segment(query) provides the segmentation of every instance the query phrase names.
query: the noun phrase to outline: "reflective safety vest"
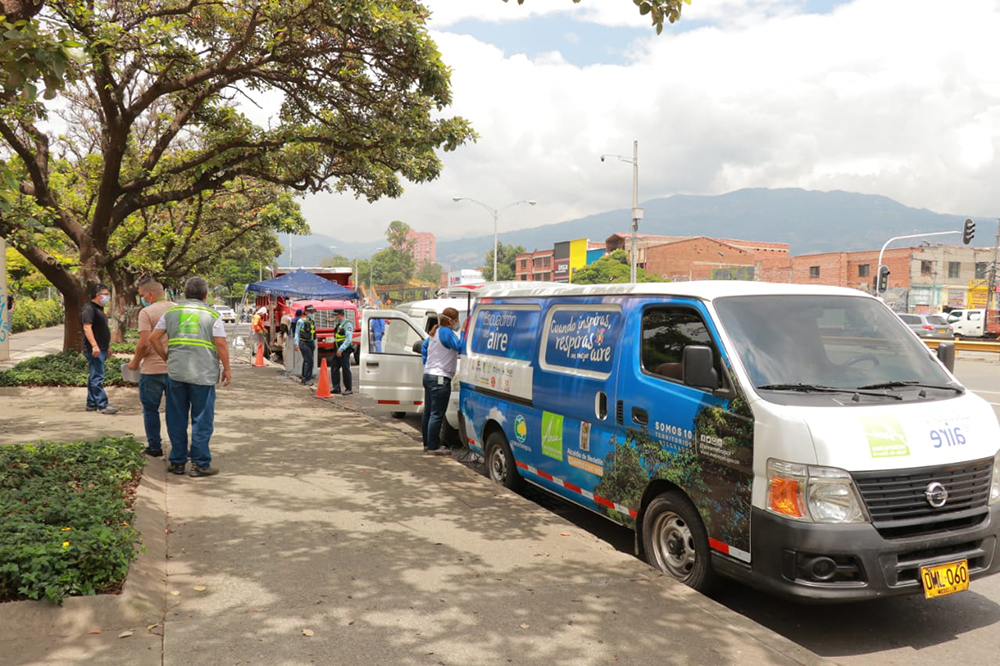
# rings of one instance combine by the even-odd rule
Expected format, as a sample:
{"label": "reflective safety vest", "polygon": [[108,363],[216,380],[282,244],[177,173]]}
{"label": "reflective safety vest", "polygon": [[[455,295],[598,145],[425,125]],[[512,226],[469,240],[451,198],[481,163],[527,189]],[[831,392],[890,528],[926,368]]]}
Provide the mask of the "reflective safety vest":
{"label": "reflective safety vest", "polygon": [[314,322],[308,318],[303,318],[300,320],[299,341],[302,342],[310,342],[316,340],[315,326]]}
{"label": "reflective safety vest", "polygon": [[347,322],[346,318],[337,324],[334,335],[334,345],[335,349],[340,349],[346,340],[347,338]]}
{"label": "reflective safety vest", "polygon": [[167,332],[168,352],[167,366],[168,375],[172,380],[199,385],[215,386],[218,382],[220,377],[220,362],[215,346],[213,332],[213,325],[220,316],[218,312],[198,300],[188,300],[168,309],[163,316]]}

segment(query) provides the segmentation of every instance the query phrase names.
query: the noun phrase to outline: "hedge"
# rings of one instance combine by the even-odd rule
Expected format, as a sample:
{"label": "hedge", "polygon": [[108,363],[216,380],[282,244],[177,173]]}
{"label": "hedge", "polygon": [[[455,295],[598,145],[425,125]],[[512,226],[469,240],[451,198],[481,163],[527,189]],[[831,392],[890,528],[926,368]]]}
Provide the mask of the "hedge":
{"label": "hedge", "polygon": [[[53,386],[86,387],[89,375],[89,367],[86,358],[79,352],[72,350],[25,360],[6,371],[0,371],[0,386]],[[106,377],[103,386],[120,386],[128,384],[122,378],[120,366],[121,360],[109,357],[105,367]]]}
{"label": "hedge", "polygon": [[12,332],[16,334],[24,331],[58,325],[64,322],[64,310],[58,300],[42,299],[37,300],[23,297],[17,299],[11,313],[12,317]]}
{"label": "hedge", "polygon": [[65,596],[86,595],[115,591],[126,576],[130,562],[136,555],[139,535],[132,525],[131,495],[144,464],[143,446],[132,437],[68,443],[9,444],[0,446],[0,559],[0,602],[24,599],[42,599],[60,604]]}

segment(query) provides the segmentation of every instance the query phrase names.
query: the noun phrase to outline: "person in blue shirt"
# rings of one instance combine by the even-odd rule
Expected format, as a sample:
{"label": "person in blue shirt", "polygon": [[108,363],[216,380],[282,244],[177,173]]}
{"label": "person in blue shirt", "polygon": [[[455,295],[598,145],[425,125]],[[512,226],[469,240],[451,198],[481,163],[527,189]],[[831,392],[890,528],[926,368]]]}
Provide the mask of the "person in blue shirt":
{"label": "person in blue shirt", "polygon": [[[334,311],[336,322],[334,329],[334,340],[335,356],[332,367],[332,394],[352,395],[352,388],[351,358],[353,355],[353,347],[352,340],[354,328],[353,322],[345,318],[345,310],[339,309]],[[343,378],[344,389],[341,393],[341,374]]]}
{"label": "person in blue shirt", "polygon": [[381,318],[371,319],[371,332],[374,346],[374,350],[377,354],[382,352],[382,340],[384,336],[385,328],[385,320]]}
{"label": "person in blue shirt", "polygon": [[314,364],[314,355],[316,340],[316,328],[312,320],[312,316],[315,311],[314,305],[306,305],[302,317],[296,326],[295,343],[295,351],[301,352],[303,361],[301,379],[302,385],[309,385],[312,379]]}
{"label": "person in blue shirt", "polygon": [[424,341],[421,350],[424,366],[423,382],[424,390],[424,408],[422,422],[422,436],[425,452],[431,455],[450,455],[450,449],[441,443],[440,434],[442,423],[450,400],[451,386],[457,367],[458,358],[465,342],[456,333],[459,326],[459,312],[453,308],[445,308],[439,318],[439,325],[433,328],[429,337]]}

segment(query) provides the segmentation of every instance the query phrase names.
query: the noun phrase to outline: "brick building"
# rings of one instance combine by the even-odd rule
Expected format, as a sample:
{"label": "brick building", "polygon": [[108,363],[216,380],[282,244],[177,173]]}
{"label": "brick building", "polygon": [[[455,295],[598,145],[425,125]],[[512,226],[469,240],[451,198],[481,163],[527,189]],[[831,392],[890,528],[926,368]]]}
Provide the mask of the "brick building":
{"label": "brick building", "polygon": [[517,255],[515,261],[515,280],[522,281],[552,281],[554,249],[522,253]]}
{"label": "brick building", "polygon": [[[883,262],[890,270],[886,300],[893,308],[901,312],[934,313],[941,312],[945,308],[986,307],[994,250],[990,249],[938,244],[917,247],[888,249],[883,255]],[[871,292],[877,270],[878,250],[799,255],[792,258],[788,278],[768,281],[789,281],[797,283],[849,287]]]}
{"label": "brick building", "polygon": [[[787,243],[776,243],[702,236],[692,237],[662,236],[639,234],[637,238],[637,264],[648,272],[672,280],[727,279],[767,279],[762,276],[776,275],[781,268],[787,275],[789,263],[789,247]],[[621,248],[629,254],[631,247],[631,234],[615,233],[604,242],[608,253]]]}
{"label": "brick building", "polygon": [[407,235],[407,239],[413,241],[412,256],[416,265],[419,266],[436,261],[436,239],[433,233],[427,232],[417,232],[411,229]]}

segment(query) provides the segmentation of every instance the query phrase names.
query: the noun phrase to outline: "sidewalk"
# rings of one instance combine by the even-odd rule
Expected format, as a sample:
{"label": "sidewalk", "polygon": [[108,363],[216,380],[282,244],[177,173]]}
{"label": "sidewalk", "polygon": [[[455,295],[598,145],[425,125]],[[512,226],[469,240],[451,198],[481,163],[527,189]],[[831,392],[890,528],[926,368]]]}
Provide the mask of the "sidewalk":
{"label": "sidewalk", "polygon": [[10,359],[6,361],[0,361],[0,370],[7,369],[28,358],[61,352],[63,343],[63,324],[57,326],[32,330],[15,334],[10,337]]}
{"label": "sidewalk", "polygon": [[[320,400],[278,376],[279,368],[237,367],[233,387],[219,390],[213,451],[221,475],[203,480],[164,474],[161,460],[149,462],[137,505],[137,523],[146,545],[121,596],[69,599],[62,609],[28,601],[0,605],[0,651],[6,663],[252,664],[356,663],[361,664],[473,664],[720,663],[765,664],[820,663],[818,656],[669,579],[533,503],[503,489],[449,459],[422,455],[420,443],[385,424]],[[0,389],[0,442],[143,432],[135,389],[119,389],[111,399],[124,410],[116,417],[84,413],[83,389],[37,390]]]}

